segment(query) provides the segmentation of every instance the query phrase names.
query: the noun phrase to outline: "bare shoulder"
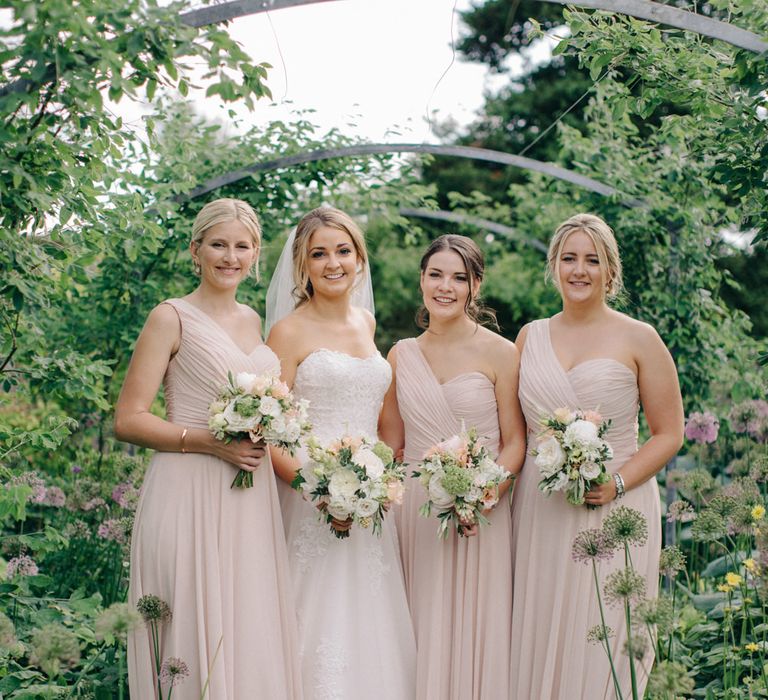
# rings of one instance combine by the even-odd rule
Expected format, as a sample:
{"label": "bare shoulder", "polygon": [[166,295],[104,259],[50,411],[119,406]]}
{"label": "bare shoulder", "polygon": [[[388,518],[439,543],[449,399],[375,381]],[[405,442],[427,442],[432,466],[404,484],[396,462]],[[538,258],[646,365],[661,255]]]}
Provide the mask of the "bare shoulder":
{"label": "bare shoulder", "polygon": [[617,328],[629,344],[641,351],[657,348],[664,347],[664,343],[655,328],[650,324],[633,318],[625,314],[618,312],[614,312],[614,322]]}
{"label": "bare shoulder", "polygon": [[271,346],[278,345],[286,347],[300,339],[303,335],[302,330],[303,322],[297,313],[293,312],[276,323],[271,327],[267,341]]}
{"label": "bare shoulder", "polygon": [[358,314],[358,318],[363,325],[372,333],[374,333],[376,328],[376,323],[374,315],[366,308],[360,307],[356,307]]}
{"label": "bare shoulder", "polygon": [[482,348],[489,359],[495,363],[502,363],[506,364],[511,362],[516,363],[519,358],[519,353],[515,343],[497,333],[486,328],[481,328],[480,332],[481,334],[480,340]]}
{"label": "bare shoulder", "polygon": [[145,325],[145,329],[165,333],[174,332],[179,334],[181,327],[181,322],[177,311],[172,304],[166,302],[162,302],[154,307],[148,316]]}
{"label": "bare shoulder", "polygon": [[251,323],[256,324],[257,328],[261,331],[261,318],[257,311],[247,304],[239,304],[240,313],[244,323]]}

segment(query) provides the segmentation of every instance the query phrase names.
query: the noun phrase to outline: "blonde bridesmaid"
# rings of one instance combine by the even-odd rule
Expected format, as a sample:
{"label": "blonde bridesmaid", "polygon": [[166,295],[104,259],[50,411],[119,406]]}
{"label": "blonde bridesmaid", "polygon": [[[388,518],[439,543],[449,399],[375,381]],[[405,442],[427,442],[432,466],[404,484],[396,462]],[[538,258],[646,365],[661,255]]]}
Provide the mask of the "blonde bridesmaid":
{"label": "blonde bridesmaid", "polygon": [[[388,355],[395,378],[385,399],[380,424],[380,435],[396,450],[404,449],[405,460],[413,467],[431,446],[467,428],[476,427],[484,444],[502,465],[512,472],[518,471],[524,458],[525,442],[524,422],[517,399],[518,355],[515,345],[480,324],[481,318],[490,318],[477,301],[484,270],[482,253],[471,239],[456,235],[444,235],[432,242],[421,260],[421,287],[424,305],[419,318],[425,332],[418,337],[400,341]],[[421,700],[493,700],[510,697],[508,671],[510,644],[512,567],[511,556],[511,524],[508,499],[504,494],[488,516],[489,525],[472,528],[470,537],[461,537],[452,529],[445,540],[437,537],[438,520],[421,517],[418,512],[426,493],[414,480],[409,485],[399,517],[399,530],[407,593],[417,639],[417,697]]]}
{"label": "blonde bridesmaid", "polygon": [[[142,487],[133,530],[129,601],[134,606],[143,595],[156,595],[170,606],[173,618],[161,626],[160,659],[181,658],[189,674],[173,691],[173,698],[199,700],[207,683],[207,697],[219,700],[296,700],[302,697],[297,651],[294,609],[291,600],[287,556],[274,475],[265,450],[249,441],[225,443],[215,440],[207,428],[208,407],[227,380],[227,372],[280,372],[279,360],[261,340],[260,319],[252,309],[236,301],[236,290],[257,264],[261,239],[259,221],[248,203],[224,198],[203,206],[193,225],[190,249],[200,284],[190,295],[161,303],[151,313],[138,340],[116,409],[115,430],[117,438],[155,450]],[[130,697],[148,700],[159,695],[150,635],[145,628],[130,634],[128,649]],[[167,419],[160,418],[149,411],[162,381],[165,392]],[[252,489],[229,488],[239,468],[254,472]]]}
{"label": "blonde bridesmaid", "polygon": [[[670,355],[654,328],[611,309],[606,302],[621,290],[621,265],[616,240],[610,227],[597,216],[582,213],[565,221],[557,230],[549,246],[548,271],[562,298],[562,311],[551,318],[534,321],[522,329],[516,342],[521,351],[520,398],[530,435],[538,430],[538,419],[558,408],[596,410],[612,424],[605,438],[612,445],[614,457],[607,467],[613,479],[587,492],[586,503],[594,509],[568,504],[561,492],[545,497],[538,489],[539,474],[532,456],[527,459],[515,489],[513,513],[515,579],[510,673],[512,698],[546,698],[550,700],[606,700],[617,697],[607,656],[601,646],[587,643],[587,631],[601,622],[590,567],[571,559],[572,539],[582,530],[600,527],[605,517],[621,504],[644,513],[648,523],[648,541],[631,548],[633,568],[645,578],[648,598],[656,595],[661,536],[659,495],[655,475],[681,446],[683,434],[683,409],[675,367]],[[629,660],[624,651],[626,635],[622,606],[606,607],[606,623],[616,634],[610,641],[622,697],[632,697]],[[638,449],[637,414],[641,404],[652,436]],[[653,656],[650,649],[639,664],[638,691],[642,698]],[[623,556],[601,564],[601,581],[613,570],[623,566]]]}

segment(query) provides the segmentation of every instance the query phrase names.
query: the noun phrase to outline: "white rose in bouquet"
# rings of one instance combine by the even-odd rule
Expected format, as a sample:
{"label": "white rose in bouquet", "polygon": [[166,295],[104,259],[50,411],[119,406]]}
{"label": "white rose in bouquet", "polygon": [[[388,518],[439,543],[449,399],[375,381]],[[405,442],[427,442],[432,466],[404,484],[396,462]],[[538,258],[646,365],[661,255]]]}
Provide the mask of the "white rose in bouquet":
{"label": "white rose in bouquet", "polygon": [[269,396],[265,396],[261,399],[259,409],[262,414],[272,417],[276,417],[282,415],[282,409],[278,400]]}
{"label": "white rose in bouquet", "polygon": [[332,500],[339,499],[344,499],[348,500],[352,498],[360,487],[360,483],[356,475],[351,471],[344,469],[340,469],[332,473],[329,481],[328,490]]}
{"label": "white rose in bouquet", "polygon": [[556,438],[550,436],[540,443],[536,448],[537,454],[535,459],[535,463],[544,479],[550,477],[557,473],[565,463],[566,459],[565,453]]}
{"label": "white rose in bouquet", "polygon": [[448,509],[453,505],[455,498],[443,488],[441,481],[443,476],[442,471],[432,475],[429,481],[428,490],[429,498],[438,509]]}
{"label": "white rose in bouquet", "polygon": [[592,461],[588,461],[581,465],[580,472],[582,477],[589,480],[596,479],[601,473],[601,469],[600,465]]}
{"label": "white rose in bouquet", "polygon": [[333,498],[333,496],[327,505],[327,511],[332,517],[342,521],[346,520],[355,510],[357,499],[355,498],[351,500],[343,498]]}
{"label": "white rose in bouquet", "polygon": [[255,428],[259,422],[259,415],[247,417],[240,414],[235,410],[235,400],[227,406],[222,415],[227,422],[227,426],[228,432],[247,432]]}
{"label": "white rose in bouquet", "polygon": [[301,435],[301,425],[299,421],[295,419],[287,421],[284,427],[285,439],[290,442],[298,441]]}
{"label": "white rose in bouquet", "polygon": [[377,512],[379,505],[375,500],[367,498],[358,500],[355,511],[357,516],[360,518],[365,518],[373,516]]}
{"label": "white rose in bouquet", "polygon": [[582,447],[589,451],[599,449],[602,442],[598,435],[598,428],[593,422],[585,420],[579,419],[570,424],[565,430],[563,436],[563,444],[567,447]]}
{"label": "white rose in bouquet", "polygon": [[252,393],[254,386],[254,384],[259,377],[257,375],[245,372],[239,372],[235,378],[235,386],[239,389],[248,394]]}
{"label": "white rose in bouquet", "polygon": [[366,445],[362,445],[353,453],[351,458],[352,462],[361,467],[364,467],[368,476],[375,479],[381,477],[384,471],[384,462],[374,453],[370,447]]}

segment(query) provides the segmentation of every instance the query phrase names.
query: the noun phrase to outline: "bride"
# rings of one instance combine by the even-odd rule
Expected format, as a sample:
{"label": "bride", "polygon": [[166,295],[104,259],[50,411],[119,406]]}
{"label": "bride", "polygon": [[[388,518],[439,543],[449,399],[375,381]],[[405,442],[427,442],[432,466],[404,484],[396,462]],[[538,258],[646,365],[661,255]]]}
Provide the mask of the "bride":
{"label": "bride", "polygon": [[[387,516],[380,537],[356,527],[347,539],[336,539],[326,522],[319,519],[317,508],[282,483],[281,498],[298,619],[304,696],[311,700],[411,700],[415,694],[415,643],[407,605],[394,522]],[[323,443],[347,435],[376,437],[379,409],[391,380],[391,370],[374,345],[373,301],[364,238],[356,224],[344,212],[324,206],[305,215],[286,244],[271,283],[267,299],[268,344],[281,360],[282,375],[298,397],[309,399],[313,434]],[[281,479],[289,485],[302,461],[273,451],[274,467]],[[337,528],[349,527],[336,521]]]}

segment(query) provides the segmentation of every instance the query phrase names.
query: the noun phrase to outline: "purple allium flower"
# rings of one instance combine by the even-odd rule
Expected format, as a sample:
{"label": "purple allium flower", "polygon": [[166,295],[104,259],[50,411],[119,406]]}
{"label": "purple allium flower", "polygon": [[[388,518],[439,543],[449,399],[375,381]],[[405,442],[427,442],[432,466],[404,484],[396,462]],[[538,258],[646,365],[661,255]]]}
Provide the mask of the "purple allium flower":
{"label": "purple allium flower", "polygon": [[190,675],[187,665],[182,659],[175,657],[170,657],[163,661],[160,672],[160,682],[164,685],[170,685],[172,688],[179,684]]}
{"label": "purple allium flower", "polygon": [[111,496],[112,500],[126,510],[135,510],[138,500],[139,492],[131,482],[122,482],[113,489]]}
{"label": "purple allium flower", "polygon": [[761,400],[749,400],[741,403],[735,406],[731,411],[729,415],[729,421],[734,432],[739,433],[745,433],[756,439],[764,439],[768,430],[768,402]]}
{"label": "purple allium flower", "polygon": [[82,511],[90,511],[101,507],[105,505],[104,499],[100,497],[96,497],[89,500],[82,505]]}
{"label": "purple allium flower", "polygon": [[61,488],[54,486],[47,488],[45,501],[45,505],[56,507],[61,507],[65,505],[66,499],[64,491]]}
{"label": "purple allium flower", "polygon": [[707,444],[715,442],[717,440],[719,429],[719,422],[716,416],[709,412],[694,412],[689,415],[685,427],[685,435],[688,440],[700,444]]}
{"label": "purple allium flower", "polygon": [[82,466],[76,464],[71,466],[71,472],[74,474],[78,474],[82,472]]}
{"label": "purple allium flower", "polygon": [[32,489],[32,493],[28,498],[28,502],[35,503],[44,503],[46,495],[46,487],[44,482],[36,472],[29,471],[13,476],[8,483],[11,485],[24,485],[28,486]]}
{"label": "purple allium flower", "polygon": [[7,564],[6,569],[6,575],[8,579],[10,579],[16,576],[30,576],[37,575],[39,570],[37,565],[32,558],[27,555],[21,555],[11,559]]}
{"label": "purple allium flower", "polygon": [[133,521],[132,518],[117,518],[103,521],[99,526],[97,533],[99,537],[110,541],[114,541],[123,544],[127,543],[129,539]]}
{"label": "purple allium flower", "polygon": [[666,518],[668,522],[673,522],[678,521],[683,523],[692,521],[696,518],[696,514],[691,504],[684,500],[680,499],[671,503],[668,508]]}
{"label": "purple allium flower", "polygon": [[578,533],[574,539],[572,545],[572,557],[575,562],[582,563],[586,563],[593,561],[607,560],[612,557],[615,549],[615,543],[603,529],[587,529]]}

